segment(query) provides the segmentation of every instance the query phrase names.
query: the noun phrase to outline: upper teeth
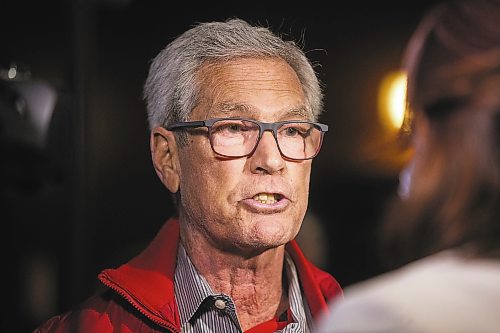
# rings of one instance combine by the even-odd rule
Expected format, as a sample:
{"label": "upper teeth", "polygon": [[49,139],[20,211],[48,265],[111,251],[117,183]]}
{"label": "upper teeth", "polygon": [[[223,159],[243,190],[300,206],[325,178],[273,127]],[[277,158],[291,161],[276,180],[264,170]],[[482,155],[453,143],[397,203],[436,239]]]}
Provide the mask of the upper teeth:
{"label": "upper teeth", "polygon": [[272,204],[279,200],[279,195],[270,193],[261,193],[254,196],[253,199],[260,202],[260,203],[267,204]]}

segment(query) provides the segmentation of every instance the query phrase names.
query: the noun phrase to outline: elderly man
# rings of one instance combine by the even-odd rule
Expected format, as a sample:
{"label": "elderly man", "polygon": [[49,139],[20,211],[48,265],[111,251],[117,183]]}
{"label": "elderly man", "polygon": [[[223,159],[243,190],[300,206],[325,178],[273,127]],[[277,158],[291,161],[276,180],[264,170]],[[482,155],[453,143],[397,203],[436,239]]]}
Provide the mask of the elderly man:
{"label": "elderly man", "polygon": [[103,270],[98,277],[108,289],[63,316],[54,317],[39,328],[39,332],[312,332],[315,318],[327,308],[327,303],[343,293],[335,279],[306,260],[294,239],[298,232],[307,209],[311,161],[319,152],[327,126],[316,122],[322,108],[322,92],[313,68],[301,49],[292,42],[283,40],[266,28],[250,25],[238,18],[223,22],[202,23],[190,29],[169,44],[152,62],[144,90],[151,133],[150,147],[155,170],[162,182],[174,195],[179,215],[167,221],[149,247],[129,262],[116,269]]}

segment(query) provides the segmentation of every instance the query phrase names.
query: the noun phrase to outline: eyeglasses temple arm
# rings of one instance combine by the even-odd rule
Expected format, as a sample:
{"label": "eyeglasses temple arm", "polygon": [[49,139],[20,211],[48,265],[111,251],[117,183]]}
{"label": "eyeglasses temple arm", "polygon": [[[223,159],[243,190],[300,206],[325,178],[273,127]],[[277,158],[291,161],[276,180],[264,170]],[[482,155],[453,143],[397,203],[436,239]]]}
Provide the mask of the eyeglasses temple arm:
{"label": "eyeglasses temple arm", "polygon": [[171,124],[167,126],[165,126],[165,129],[170,130],[174,130],[180,128],[190,128],[201,127],[206,126],[205,121],[192,121],[190,122],[179,122]]}

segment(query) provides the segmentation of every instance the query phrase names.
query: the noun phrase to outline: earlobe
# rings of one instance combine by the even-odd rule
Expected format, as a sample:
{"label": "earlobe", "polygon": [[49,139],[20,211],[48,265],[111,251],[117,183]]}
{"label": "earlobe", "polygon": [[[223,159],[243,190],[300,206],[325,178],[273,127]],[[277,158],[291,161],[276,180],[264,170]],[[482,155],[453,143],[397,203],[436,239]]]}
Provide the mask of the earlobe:
{"label": "earlobe", "polygon": [[164,185],[168,188],[170,192],[175,193],[179,190],[180,176],[180,170],[177,149],[177,145],[174,134],[172,132],[167,130],[162,127],[156,127],[151,130],[150,139],[150,146],[153,165],[158,176]]}

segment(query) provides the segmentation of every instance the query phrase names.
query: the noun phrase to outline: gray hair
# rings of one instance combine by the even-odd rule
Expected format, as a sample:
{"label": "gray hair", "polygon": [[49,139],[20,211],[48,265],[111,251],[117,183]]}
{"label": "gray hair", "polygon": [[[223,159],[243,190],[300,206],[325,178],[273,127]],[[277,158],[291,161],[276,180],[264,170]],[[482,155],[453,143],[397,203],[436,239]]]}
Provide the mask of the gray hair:
{"label": "gray hair", "polygon": [[323,97],[322,88],[312,65],[301,48],[294,41],[286,41],[265,27],[253,26],[241,19],[233,18],[223,22],[214,22],[200,23],[185,32],[166,46],[152,61],[143,91],[147,106],[149,128],[188,120],[190,113],[198,102],[199,88],[196,78],[196,74],[207,61],[214,62],[222,62],[233,58],[250,57],[263,57],[280,58],[286,61],[296,73],[301,83],[313,120],[317,120],[323,109]]}

